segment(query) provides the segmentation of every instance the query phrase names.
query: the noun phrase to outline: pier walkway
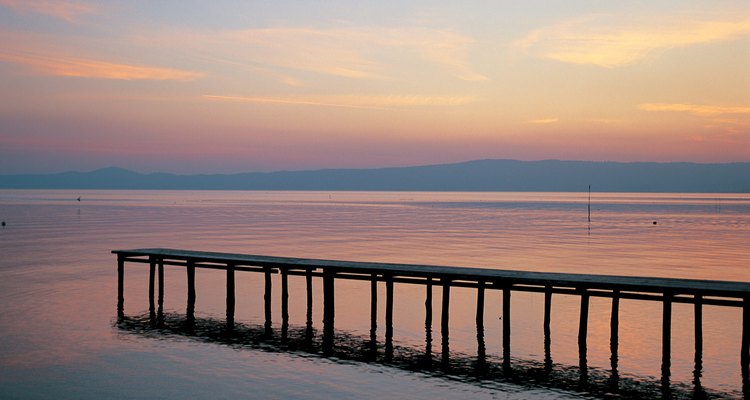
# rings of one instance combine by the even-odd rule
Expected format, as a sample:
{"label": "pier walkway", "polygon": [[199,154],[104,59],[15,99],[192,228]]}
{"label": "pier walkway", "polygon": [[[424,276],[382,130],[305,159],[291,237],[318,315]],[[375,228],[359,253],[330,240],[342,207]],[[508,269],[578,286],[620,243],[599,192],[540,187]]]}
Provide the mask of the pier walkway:
{"label": "pier walkway", "polygon": [[264,296],[266,329],[271,330],[271,274],[281,274],[282,331],[288,323],[288,275],[306,276],[308,323],[310,323],[313,297],[312,277],[323,278],[323,347],[333,347],[334,305],[334,279],[371,280],[371,307],[372,335],[376,334],[377,314],[377,283],[386,282],[386,354],[392,345],[393,327],[393,283],[424,285],[426,322],[432,322],[432,288],[439,285],[442,289],[441,335],[443,343],[447,348],[450,293],[450,287],[477,288],[477,330],[483,329],[485,290],[501,290],[503,294],[503,369],[511,372],[511,295],[513,291],[539,292],[544,294],[545,367],[551,368],[550,343],[550,326],[552,293],[580,296],[580,312],[578,336],[580,376],[583,383],[587,378],[586,345],[590,296],[612,298],[610,343],[612,375],[616,379],[619,341],[619,299],[628,299],[662,302],[662,384],[665,390],[669,388],[671,348],[672,303],[694,303],[695,335],[695,384],[699,386],[703,352],[702,305],[742,307],[742,317],[740,359],[744,393],[748,395],[750,355],[750,283],[721,281],[536,272],[407,264],[379,263],[296,258],[152,248],[148,249],[112,250],[118,261],[118,316],[124,316],[124,266],[126,262],[145,263],[150,265],[149,286],[150,308],[153,313],[156,278],[158,274],[158,303],[161,309],[164,294],[163,265],[185,266],[187,277],[187,320],[194,319],[195,301],[195,268],[226,270],[226,328],[234,327],[235,291],[235,271],[242,271],[265,273],[265,291]]}

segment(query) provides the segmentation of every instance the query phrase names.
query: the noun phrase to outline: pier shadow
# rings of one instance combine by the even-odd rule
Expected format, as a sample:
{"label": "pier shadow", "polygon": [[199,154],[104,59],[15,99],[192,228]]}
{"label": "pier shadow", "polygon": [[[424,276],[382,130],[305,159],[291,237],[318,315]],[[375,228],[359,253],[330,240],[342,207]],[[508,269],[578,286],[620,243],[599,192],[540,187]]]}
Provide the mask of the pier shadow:
{"label": "pier shadow", "polygon": [[[251,324],[235,321],[230,326],[225,319],[198,317],[164,311],[159,306],[156,311],[152,310],[138,315],[119,315],[114,326],[122,332],[159,340],[192,340],[229,346],[241,350],[284,353],[306,357],[330,358],[342,362],[356,362],[371,363],[456,381],[507,391],[507,383],[529,388],[548,388],[578,393],[590,398],[642,399],[647,398],[728,398],[742,396],[738,393],[723,393],[706,390],[698,385],[692,386],[672,382],[668,393],[664,392],[663,382],[653,377],[622,376],[613,364],[614,371],[586,366],[586,384],[582,386],[580,365],[568,365],[554,364],[547,353],[542,361],[511,358],[512,372],[508,372],[508,363],[506,359],[486,353],[483,326],[477,325],[477,354],[466,354],[449,350],[447,341],[442,343],[441,354],[432,354],[431,322],[425,321],[425,347],[400,345],[390,338],[387,348],[381,348],[371,335],[357,335],[328,327],[319,332],[309,319],[305,325],[297,326],[286,324],[279,330],[264,324]],[[612,386],[613,379],[617,380],[618,385]]]}

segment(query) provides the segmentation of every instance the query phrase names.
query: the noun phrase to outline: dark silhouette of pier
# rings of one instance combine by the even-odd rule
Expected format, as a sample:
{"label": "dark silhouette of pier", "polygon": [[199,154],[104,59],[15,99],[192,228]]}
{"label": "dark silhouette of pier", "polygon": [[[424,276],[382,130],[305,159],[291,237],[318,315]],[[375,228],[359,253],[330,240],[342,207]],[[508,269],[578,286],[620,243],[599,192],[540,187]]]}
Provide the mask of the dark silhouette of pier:
{"label": "dark silhouette of pier", "polygon": [[[371,282],[371,329],[366,348],[369,359],[394,363],[393,324],[393,288],[395,283],[424,285],[426,289],[425,314],[425,349],[418,359],[432,368],[432,290],[435,284],[442,285],[441,342],[439,369],[446,371],[461,363],[461,356],[450,353],[449,332],[450,288],[455,287],[477,288],[477,353],[473,370],[503,377],[512,381],[515,373],[522,372],[526,377],[533,371],[544,381],[551,376],[560,374],[561,367],[553,364],[550,349],[551,336],[550,325],[553,294],[577,295],[581,300],[578,335],[579,364],[577,368],[577,389],[588,392],[615,393],[622,397],[627,391],[618,371],[619,319],[619,299],[630,299],[662,302],[662,363],[659,389],[662,397],[672,397],[676,386],[670,382],[672,303],[694,303],[695,323],[695,363],[692,396],[698,398],[707,397],[701,383],[703,348],[702,325],[702,305],[742,307],[742,338],[740,352],[743,395],[750,398],[750,283],[740,282],[549,273],[405,264],[395,264],[307,259],[166,249],[113,250],[118,260],[118,323],[132,321],[124,314],[124,266],[126,262],[149,263],[149,326],[158,329],[166,327],[163,309],[164,285],[164,265],[185,266],[187,275],[187,300],[186,315],[179,332],[194,333],[197,322],[195,316],[195,268],[219,269],[227,272],[226,319],[221,325],[226,335],[237,331],[235,317],[235,272],[240,271],[263,273],[265,278],[264,299],[265,322],[262,331],[264,339],[270,340],[276,336],[271,324],[272,274],[281,274],[281,339],[285,344],[290,338],[288,307],[288,278],[291,274],[306,278],[307,320],[303,337],[309,344],[316,343],[312,319],[312,278],[322,278],[323,294],[323,334],[317,348],[323,356],[335,355],[341,344],[335,330],[334,279],[367,280]],[[528,362],[521,362],[511,357],[511,295],[513,291],[539,292],[544,294],[544,361],[540,368],[527,368]],[[610,349],[611,367],[603,390],[601,370],[593,374],[587,363],[587,338],[590,297],[612,298]],[[503,338],[502,361],[488,362],[484,340],[484,299],[486,290],[501,290],[503,295],[502,324]],[[380,358],[377,337],[377,288],[380,281],[386,285],[384,354]],[[157,308],[154,299],[157,273],[158,277]],[[570,368],[563,368],[569,378]]]}

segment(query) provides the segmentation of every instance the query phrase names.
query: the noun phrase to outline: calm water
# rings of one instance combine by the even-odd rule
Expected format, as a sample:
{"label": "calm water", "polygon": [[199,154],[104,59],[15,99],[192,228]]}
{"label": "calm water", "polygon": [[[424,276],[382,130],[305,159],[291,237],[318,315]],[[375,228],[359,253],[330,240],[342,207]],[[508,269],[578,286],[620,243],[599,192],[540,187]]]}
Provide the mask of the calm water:
{"label": "calm water", "polygon": [[[451,193],[107,191],[1,191],[0,219],[7,222],[0,235],[0,398],[113,398],[182,398],[187,394],[195,398],[380,398],[386,396],[421,398],[576,398],[583,393],[501,382],[485,382],[370,363],[337,360],[268,346],[237,346],[202,338],[116,325],[116,263],[110,249],[165,247],[300,257],[431,264],[527,270],[750,281],[750,196],[689,194],[593,194],[591,227],[587,222],[586,193]],[[620,309],[620,375],[648,384],[659,380],[661,357],[661,304],[622,299]],[[741,387],[739,360],[741,317],[739,308],[704,307],[703,386],[736,397]],[[542,323],[543,295],[513,292],[513,359],[539,362],[544,360]],[[394,345],[419,351],[425,347],[424,287],[395,285]],[[336,329],[349,338],[369,337],[369,282],[336,281]],[[578,297],[553,296],[551,355],[557,369],[577,366]],[[475,290],[454,288],[451,294],[451,354],[468,359],[476,355]],[[673,305],[672,383],[689,387],[693,377],[693,322],[692,305]],[[609,300],[592,297],[588,343],[588,366],[606,372],[609,368]],[[208,323],[224,319],[224,275],[221,271],[198,270],[196,316]],[[242,272],[237,277],[237,320],[251,327],[263,323],[262,275]],[[147,267],[135,263],[126,265],[126,314],[136,317],[148,311]],[[501,292],[489,291],[486,298],[485,342],[488,359],[502,359]],[[184,269],[167,266],[165,310],[178,319],[185,313],[186,286]],[[304,279],[291,277],[290,324],[297,327],[305,325]],[[439,343],[440,290],[435,288],[433,335]],[[322,317],[320,282],[316,282],[314,321],[318,326]],[[278,299],[274,302],[275,330],[280,314]]]}

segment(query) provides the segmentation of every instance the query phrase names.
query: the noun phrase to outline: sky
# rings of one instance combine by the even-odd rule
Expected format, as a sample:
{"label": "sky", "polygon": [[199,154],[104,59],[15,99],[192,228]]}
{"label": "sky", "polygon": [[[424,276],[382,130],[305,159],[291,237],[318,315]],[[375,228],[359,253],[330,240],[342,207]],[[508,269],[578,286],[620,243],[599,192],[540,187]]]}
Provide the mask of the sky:
{"label": "sky", "polygon": [[750,162],[750,4],[747,0],[613,1],[592,0],[402,1],[191,1],[0,0],[0,174],[57,172],[117,166],[143,172],[210,173],[421,165],[489,158],[540,160]]}

